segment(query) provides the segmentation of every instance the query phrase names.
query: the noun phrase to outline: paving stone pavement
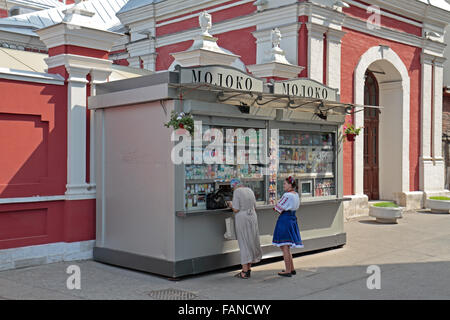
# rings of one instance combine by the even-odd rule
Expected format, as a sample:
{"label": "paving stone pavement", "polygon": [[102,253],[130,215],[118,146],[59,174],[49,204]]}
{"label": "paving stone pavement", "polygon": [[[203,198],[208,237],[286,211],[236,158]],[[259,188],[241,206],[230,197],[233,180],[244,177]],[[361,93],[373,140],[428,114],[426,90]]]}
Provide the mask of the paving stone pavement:
{"label": "paving stone pavement", "polygon": [[[151,293],[158,290],[173,289],[179,290],[198,299],[277,299],[450,299],[450,215],[422,212],[406,213],[397,225],[384,225],[376,223],[368,216],[344,223],[347,234],[347,244],[342,248],[293,257],[297,275],[290,278],[277,277],[277,272],[285,266],[279,258],[266,261],[254,267],[251,279],[241,280],[233,277],[239,267],[225,269],[172,281],[158,276],[103,264],[90,260],[84,261],[64,262],[0,272],[0,300],[19,299],[53,299],[57,300],[88,299],[154,299]],[[81,290],[67,290],[66,282],[69,275],[66,272],[67,266],[77,264],[81,271]],[[369,275],[366,268],[371,265],[378,265],[381,271],[381,289],[368,290],[367,285]]]}

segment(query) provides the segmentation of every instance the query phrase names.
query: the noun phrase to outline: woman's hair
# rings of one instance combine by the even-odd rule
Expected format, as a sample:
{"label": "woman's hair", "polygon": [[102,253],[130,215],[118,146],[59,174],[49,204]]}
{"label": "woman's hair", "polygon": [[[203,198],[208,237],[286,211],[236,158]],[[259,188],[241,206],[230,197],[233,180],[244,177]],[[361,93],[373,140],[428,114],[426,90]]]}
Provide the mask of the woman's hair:
{"label": "woman's hair", "polygon": [[288,183],[292,186],[294,190],[297,190],[297,184],[295,179],[291,176],[289,176],[289,177],[285,179],[287,183]]}

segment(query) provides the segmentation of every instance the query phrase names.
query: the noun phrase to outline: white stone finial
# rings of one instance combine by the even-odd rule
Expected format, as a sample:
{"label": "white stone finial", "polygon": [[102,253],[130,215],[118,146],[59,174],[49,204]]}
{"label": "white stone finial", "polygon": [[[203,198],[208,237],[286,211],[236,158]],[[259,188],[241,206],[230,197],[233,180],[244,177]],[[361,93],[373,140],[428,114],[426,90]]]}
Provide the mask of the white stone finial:
{"label": "white stone finial", "polygon": [[281,36],[282,38],[280,30],[277,28],[276,28],[271,31],[272,48],[280,48]]}
{"label": "white stone finial", "polygon": [[208,36],[212,36],[209,33],[210,28],[211,30],[212,24],[212,17],[207,11],[203,11],[199,16],[199,23],[202,30],[202,35]]}

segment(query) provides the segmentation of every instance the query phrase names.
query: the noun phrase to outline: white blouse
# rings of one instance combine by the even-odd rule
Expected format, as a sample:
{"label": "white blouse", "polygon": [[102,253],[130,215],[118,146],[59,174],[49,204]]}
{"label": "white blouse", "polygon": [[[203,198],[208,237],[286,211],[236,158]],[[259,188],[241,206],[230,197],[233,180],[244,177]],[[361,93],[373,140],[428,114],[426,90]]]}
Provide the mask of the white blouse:
{"label": "white blouse", "polygon": [[288,211],[292,210],[294,211],[298,209],[300,204],[300,199],[298,193],[297,193],[288,192],[284,193],[282,197],[274,208],[274,210],[280,213],[284,211]]}

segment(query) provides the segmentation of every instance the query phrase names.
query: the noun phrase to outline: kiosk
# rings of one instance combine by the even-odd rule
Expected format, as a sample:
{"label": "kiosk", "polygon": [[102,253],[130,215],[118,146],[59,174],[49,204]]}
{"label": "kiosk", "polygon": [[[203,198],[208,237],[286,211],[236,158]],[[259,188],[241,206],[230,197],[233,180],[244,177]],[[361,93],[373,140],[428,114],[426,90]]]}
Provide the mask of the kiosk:
{"label": "kiosk", "polygon": [[[95,125],[97,200],[97,224],[94,260],[174,278],[240,264],[238,241],[225,239],[225,219],[233,214],[229,209],[207,210],[206,195],[229,183],[230,178],[237,177],[254,190],[258,205],[257,210],[263,258],[282,256],[281,250],[270,243],[278,214],[272,209],[282,191],[282,180],[290,175],[298,180],[301,205],[297,213],[304,248],[291,250],[296,253],[343,246],[346,242],[343,218],[343,155],[341,127],[351,107],[340,102],[336,91],[310,79],[295,79],[290,81],[266,83],[235,68],[220,66],[202,66],[168,71],[146,76],[97,85],[97,95],[89,98],[89,108],[95,110]],[[222,134],[225,142],[228,132],[244,134],[246,143],[257,143],[259,157],[268,161],[240,163],[206,163],[201,157],[207,154],[208,146]],[[173,163],[173,154],[178,142],[172,141],[173,129],[163,126],[169,119],[172,111],[190,113],[197,125],[191,147],[183,149],[183,154],[189,149],[191,163]],[[239,140],[234,138],[226,143],[233,157],[237,157]],[[245,147],[242,155],[248,160],[251,156],[251,150]],[[225,147],[222,158],[228,153]]]}

